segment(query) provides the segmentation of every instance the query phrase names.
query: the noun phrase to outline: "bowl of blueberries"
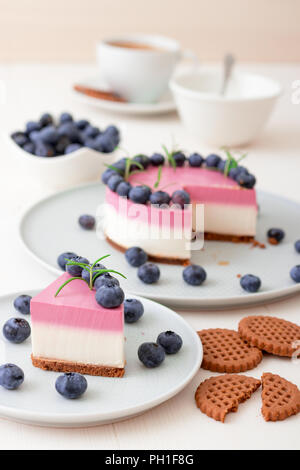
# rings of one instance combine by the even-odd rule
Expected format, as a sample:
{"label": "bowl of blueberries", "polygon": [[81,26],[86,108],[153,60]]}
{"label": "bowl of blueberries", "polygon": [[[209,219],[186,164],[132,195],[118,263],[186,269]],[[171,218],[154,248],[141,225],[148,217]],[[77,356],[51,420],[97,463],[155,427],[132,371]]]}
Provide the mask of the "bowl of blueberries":
{"label": "bowl of blueberries", "polygon": [[98,180],[106,165],[111,164],[114,160],[116,151],[120,141],[120,130],[112,124],[101,130],[85,119],[77,120],[68,112],[63,112],[57,119],[49,113],[45,113],[37,120],[27,122],[24,129],[15,131],[10,134],[8,140],[12,155],[18,159],[18,165],[28,176],[44,185],[60,188],[76,184]]}

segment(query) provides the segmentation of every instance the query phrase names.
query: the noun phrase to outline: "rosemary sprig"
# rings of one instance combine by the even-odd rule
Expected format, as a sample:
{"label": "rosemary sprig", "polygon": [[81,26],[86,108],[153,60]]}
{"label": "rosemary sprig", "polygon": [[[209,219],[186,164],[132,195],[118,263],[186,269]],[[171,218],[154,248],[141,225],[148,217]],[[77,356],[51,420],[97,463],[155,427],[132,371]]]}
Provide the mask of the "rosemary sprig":
{"label": "rosemary sprig", "polygon": [[247,155],[247,153],[244,154],[239,157],[238,159],[234,158],[232,154],[229,149],[223,147],[222,149],[225,151],[227,157],[227,161],[225,166],[224,173],[225,176],[228,176],[230,169],[235,168],[237,167],[241,160],[245,158]]}
{"label": "rosemary sprig", "polygon": [[73,280],[81,280],[85,282],[88,286],[90,290],[92,290],[95,279],[102,274],[107,272],[111,272],[119,275],[126,279],[126,276],[119,272],[115,270],[111,269],[96,269],[96,272],[93,273],[93,270],[97,263],[110,256],[110,254],[102,256],[93,263],[91,265],[84,263],[77,262],[66,258],[66,265],[75,265],[81,267],[89,272],[89,283],[81,277],[73,277],[64,282],[58,289],[55,294],[55,298],[59,294],[62,289]]}
{"label": "rosemary sprig", "polygon": [[176,153],[175,151],[169,152],[166,146],[164,145],[162,145],[162,147],[166,155],[167,159],[169,163],[174,169],[175,171],[176,167],[176,162],[173,156],[174,153]]}
{"label": "rosemary sprig", "polygon": [[[140,163],[136,161],[132,158],[126,158],[125,171],[124,177],[125,181],[128,181],[130,175],[131,175],[140,171],[144,171],[144,167]],[[135,167],[137,166],[139,170],[130,171],[131,167]]]}
{"label": "rosemary sprig", "polygon": [[158,188],[161,178],[162,172],[162,165],[160,165],[158,169],[157,179],[155,183],[154,184],[154,188]]}

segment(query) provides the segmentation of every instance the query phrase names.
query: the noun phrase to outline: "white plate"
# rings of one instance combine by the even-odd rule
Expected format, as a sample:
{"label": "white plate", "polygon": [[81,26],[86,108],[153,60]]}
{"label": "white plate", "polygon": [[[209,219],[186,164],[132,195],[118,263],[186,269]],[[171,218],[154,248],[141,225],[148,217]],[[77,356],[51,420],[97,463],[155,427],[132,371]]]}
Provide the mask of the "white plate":
{"label": "white plate", "polygon": [[[17,364],[23,369],[25,376],[24,384],[17,390],[11,392],[0,387],[0,416],[27,423],[39,425],[73,427],[98,425],[127,418],[146,411],[174,396],[190,382],[199,369],[202,359],[202,346],[197,334],[180,316],[171,310],[147,299],[140,298],[144,305],[145,311],[143,317],[135,324],[125,325],[126,341],[125,345],[126,363],[125,375],[122,379],[87,376],[88,388],[84,396],[76,400],[68,400],[60,396],[56,391],[54,385],[59,373],[47,372],[32,366],[30,358],[31,350],[30,339],[21,344],[13,344],[6,341],[2,335],[0,340],[1,350],[1,364],[8,362]],[[155,341],[159,333],[171,329],[180,334],[183,340],[183,346],[179,353],[173,356],[167,356],[163,364],[156,369],[148,369],[141,364],[137,356],[138,345],[146,341]],[[14,310],[13,299],[20,294],[16,293],[0,297],[1,327],[7,319],[14,316],[23,317]],[[38,290],[25,292],[30,295],[36,295]],[[29,316],[23,316],[29,321]]]}
{"label": "white plate", "polygon": [[[283,242],[277,246],[266,245],[267,249],[254,248],[248,244],[239,244],[220,242],[205,242],[204,251],[193,252],[192,261],[203,266],[207,272],[207,281],[201,286],[196,287],[187,285],[182,278],[182,266],[160,264],[161,278],[157,284],[149,285],[143,284],[137,277],[137,270],[127,264],[124,254],[112,248],[105,240],[97,239],[95,231],[85,231],[78,226],[78,217],[84,213],[96,214],[96,209],[104,199],[104,186],[100,183],[78,187],[52,196],[37,203],[25,213],[20,224],[20,236],[25,246],[38,262],[56,274],[62,274],[56,263],[58,255],[65,251],[72,251],[92,261],[107,253],[113,254],[105,265],[123,272],[129,278],[121,283],[127,291],[159,301],[166,304],[184,308],[211,309],[221,309],[237,306],[244,306],[274,300],[300,292],[300,284],[296,284],[290,279],[289,272],[292,266],[300,263],[300,257],[293,247],[294,241],[300,238],[300,227],[297,223],[300,219],[300,205],[280,197],[262,192],[258,192],[258,201],[260,205],[257,239],[265,243],[267,229],[274,226],[283,228],[287,233]],[[262,279],[262,287],[258,293],[248,294],[241,289],[237,275],[247,273],[256,274]],[[218,263],[229,263],[223,266]]]}
{"label": "white plate", "polygon": [[[72,89],[72,95],[74,98],[82,103],[101,109],[113,112],[125,114],[143,115],[162,114],[172,112],[176,110],[176,106],[170,91],[166,92],[157,103],[150,104],[128,103],[115,102],[107,100],[91,97]],[[106,87],[97,76],[80,82],[80,85],[97,89],[97,88],[105,90]]]}

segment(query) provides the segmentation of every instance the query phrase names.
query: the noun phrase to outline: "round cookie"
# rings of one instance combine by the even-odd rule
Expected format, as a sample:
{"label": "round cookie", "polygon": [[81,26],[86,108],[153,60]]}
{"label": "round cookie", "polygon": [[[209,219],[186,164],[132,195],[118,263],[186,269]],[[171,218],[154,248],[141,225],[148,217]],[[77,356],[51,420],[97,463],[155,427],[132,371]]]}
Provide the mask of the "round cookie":
{"label": "round cookie", "polygon": [[201,368],[215,372],[228,373],[235,373],[242,372],[255,368],[261,361],[263,356],[261,351],[257,347],[252,347],[241,338],[236,330],[220,329],[207,329],[198,331],[203,347],[203,360]]}
{"label": "round cookie", "polygon": [[291,416],[300,412],[300,392],[296,385],[277,375],[269,373],[264,373],[262,377],[262,415],[266,421],[276,421],[283,420]]}

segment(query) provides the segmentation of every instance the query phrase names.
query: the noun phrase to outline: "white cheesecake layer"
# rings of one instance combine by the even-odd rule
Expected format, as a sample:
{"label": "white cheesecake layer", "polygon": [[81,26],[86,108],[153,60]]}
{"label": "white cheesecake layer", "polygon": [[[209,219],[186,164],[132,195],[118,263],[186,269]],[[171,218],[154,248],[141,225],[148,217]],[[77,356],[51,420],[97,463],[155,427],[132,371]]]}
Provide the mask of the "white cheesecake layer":
{"label": "white cheesecake layer", "polygon": [[35,322],[32,325],[32,350],[33,356],[64,361],[75,362],[83,364],[89,364],[123,368],[125,364],[124,343],[124,339],[123,332],[113,332],[72,327],[61,325],[52,325],[47,323]]}

